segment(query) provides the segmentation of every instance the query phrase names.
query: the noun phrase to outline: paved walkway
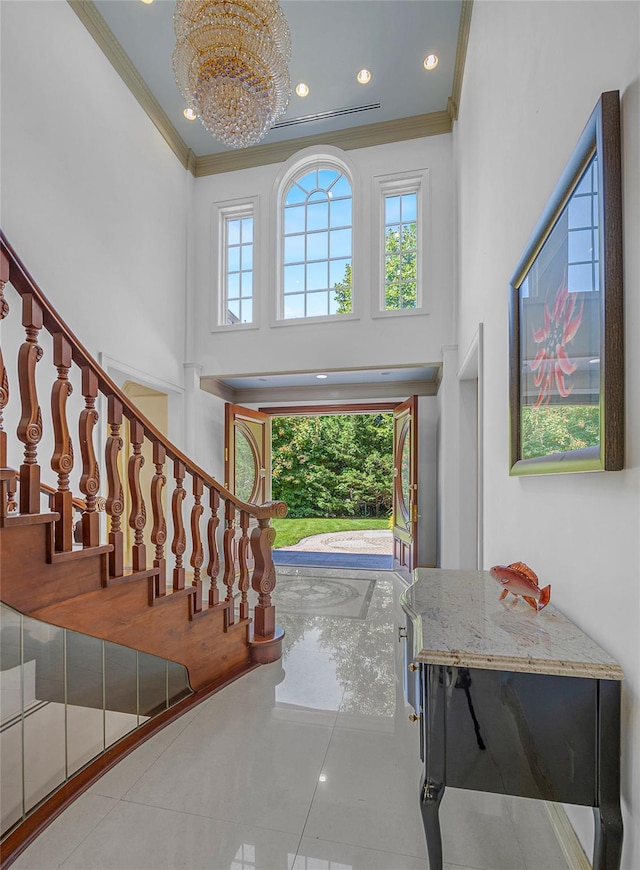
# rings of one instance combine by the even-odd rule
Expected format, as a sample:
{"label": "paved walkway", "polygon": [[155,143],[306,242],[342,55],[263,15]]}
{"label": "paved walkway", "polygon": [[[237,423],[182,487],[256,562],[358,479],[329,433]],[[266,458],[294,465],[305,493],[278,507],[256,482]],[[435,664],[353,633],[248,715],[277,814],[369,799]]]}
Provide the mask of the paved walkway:
{"label": "paved walkway", "polygon": [[326,533],[305,538],[293,546],[274,549],[273,560],[276,565],[290,565],[316,567],[361,568],[374,570],[392,568],[393,539],[391,530],[353,530],[349,531]]}

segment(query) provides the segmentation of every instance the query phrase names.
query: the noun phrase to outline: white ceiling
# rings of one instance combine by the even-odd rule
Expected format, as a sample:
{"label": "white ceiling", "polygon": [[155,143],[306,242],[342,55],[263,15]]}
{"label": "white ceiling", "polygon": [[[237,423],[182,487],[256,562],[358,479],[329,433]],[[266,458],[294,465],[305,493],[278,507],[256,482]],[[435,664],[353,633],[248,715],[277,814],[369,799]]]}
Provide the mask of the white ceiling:
{"label": "white ceiling", "polygon": [[[202,388],[231,402],[250,404],[307,404],[349,401],[403,400],[411,395],[436,395],[441,375],[441,364],[429,364],[341,370],[330,369],[299,372],[265,372],[242,375],[227,374],[214,377],[201,377]],[[327,377],[319,380],[317,374],[323,374]]]}
{"label": "white ceiling", "polygon": [[[262,145],[359,126],[447,110],[447,100],[452,93],[462,0],[282,0],[281,5],[291,30],[292,58],[289,66],[292,85],[304,80],[310,87],[310,95],[303,99],[294,94],[282,122],[312,114],[379,103],[381,107],[329,120],[318,120],[269,131]],[[212,138],[197,120],[189,123],[182,115],[185,104],[174,81],[171,58],[175,42],[173,27],[174,0],[157,0],[149,5],[137,0],[93,0],[95,6],[184,141],[197,157],[231,150]],[[435,70],[426,72],[422,63],[428,52],[437,54],[440,62]],[[372,71],[372,80],[366,87],[357,83],[355,75],[364,66]]]}

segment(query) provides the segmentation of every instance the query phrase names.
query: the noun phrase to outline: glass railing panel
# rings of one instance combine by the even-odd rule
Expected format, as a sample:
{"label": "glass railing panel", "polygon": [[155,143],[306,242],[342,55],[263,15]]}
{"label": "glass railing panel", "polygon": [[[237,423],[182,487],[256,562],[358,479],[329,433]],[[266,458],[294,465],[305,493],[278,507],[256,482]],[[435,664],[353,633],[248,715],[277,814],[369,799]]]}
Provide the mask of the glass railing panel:
{"label": "glass railing panel", "polygon": [[24,704],[23,735],[24,765],[24,801],[26,813],[35,806],[53,790],[64,782],[66,777],[65,715],[64,694],[64,629],[23,616]]}
{"label": "glass railing panel", "polygon": [[102,640],[67,630],[66,636],[67,766],[68,775],[72,775],[104,750],[103,679],[103,644]]}
{"label": "glass railing panel", "polygon": [[167,708],[167,661],[139,651],[138,656],[139,688],[139,712],[141,717],[150,717],[158,714]]}
{"label": "glass railing panel", "polygon": [[[22,724],[22,707],[23,681],[21,647],[21,616],[2,605],[0,628],[0,766],[2,773],[0,780],[0,804],[2,831],[21,819],[23,812]],[[33,663],[29,664],[29,671],[33,671]]]}
{"label": "glass railing panel", "polygon": [[104,642],[105,680],[105,744],[107,748],[139,725],[138,709],[137,670],[137,651],[132,649],[108,642]]}
{"label": "glass railing panel", "polygon": [[0,763],[2,771],[0,800],[2,837],[79,769],[102,754],[104,750],[141,724],[192,692],[185,667],[161,658],[22,616],[8,607],[0,604]]}
{"label": "glass railing panel", "polygon": [[192,690],[189,684],[188,677],[188,672],[184,666],[172,661],[167,661],[168,675],[168,701],[170,706],[175,704],[192,693]]}

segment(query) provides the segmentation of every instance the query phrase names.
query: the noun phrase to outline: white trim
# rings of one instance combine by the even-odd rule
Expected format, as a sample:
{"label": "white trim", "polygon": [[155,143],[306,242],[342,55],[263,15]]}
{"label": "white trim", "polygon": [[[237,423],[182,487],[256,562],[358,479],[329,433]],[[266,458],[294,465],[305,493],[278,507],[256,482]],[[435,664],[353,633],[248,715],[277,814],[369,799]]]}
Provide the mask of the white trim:
{"label": "white trim", "polygon": [[569,870],[591,870],[591,865],[562,805],[554,802],[544,801],[543,803],[555,836],[568,864]]}
{"label": "white trim", "polygon": [[457,377],[459,381],[477,381],[476,399],[477,403],[476,468],[477,522],[476,526],[477,540],[477,568],[482,570],[484,555],[484,480],[483,476],[484,438],[484,367],[483,354],[484,350],[483,335],[483,323],[480,322],[462,362],[459,367]]}
{"label": "white trim", "polygon": [[357,315],[352,313],[346,314],[323,315],[284,319],[276,320],[270,324],[270,328],[277,328],[287,326],[326,323],[330,323],[334,324],[349,321],[356,321],[360,319]]}
{"label": "white trim", "polygon": [[423,316],[428,315],[431,313],[421,308],[409,308],[405,309],[396,309],[374,310],[371,315],[371,319],[415,316]]}

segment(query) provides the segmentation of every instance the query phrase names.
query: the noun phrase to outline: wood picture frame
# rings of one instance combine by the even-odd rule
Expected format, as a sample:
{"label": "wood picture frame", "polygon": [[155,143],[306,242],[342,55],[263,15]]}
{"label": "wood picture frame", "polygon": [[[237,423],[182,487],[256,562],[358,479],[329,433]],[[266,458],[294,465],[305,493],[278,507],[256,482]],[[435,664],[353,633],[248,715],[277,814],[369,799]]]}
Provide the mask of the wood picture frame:
{"label": "wood picture frame", "polygon": [[619,91],[603,92],[521,257],[510,282],[509,334],[510,413],[510,475],[523,475],[622,469],[624,461],[624,380],[621,145]]}

